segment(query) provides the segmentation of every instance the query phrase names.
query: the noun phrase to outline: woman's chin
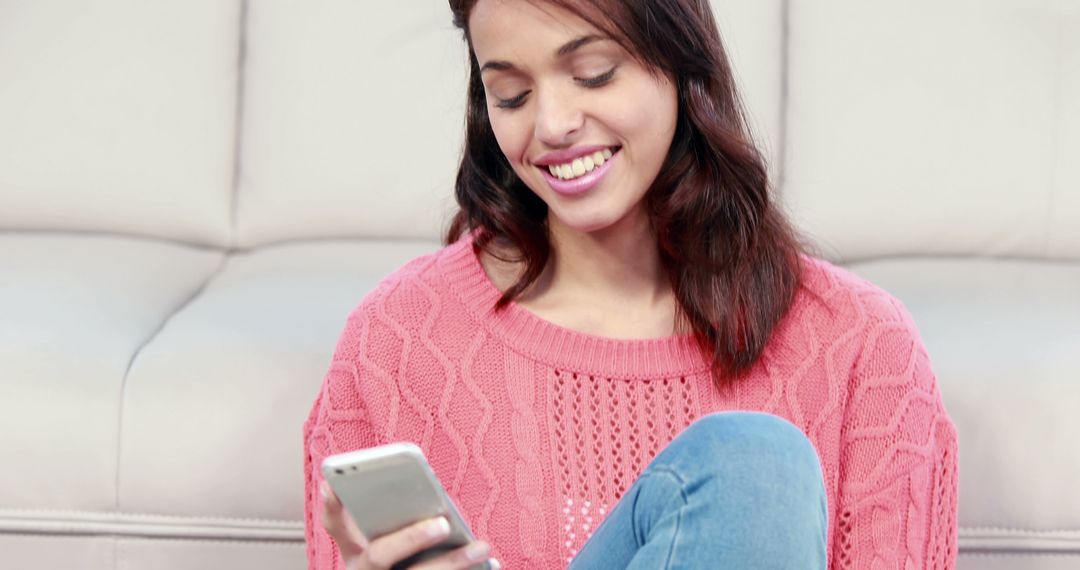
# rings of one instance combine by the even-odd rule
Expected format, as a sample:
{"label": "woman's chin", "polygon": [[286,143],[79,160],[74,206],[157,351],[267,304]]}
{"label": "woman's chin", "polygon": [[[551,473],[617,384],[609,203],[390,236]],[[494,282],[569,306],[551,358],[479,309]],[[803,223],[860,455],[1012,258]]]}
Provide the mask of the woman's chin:
{"label": "woman's chin", "polygon": [[615,226],[619,218],[613,218],[609,215],[599,214],[591,216],[581,214],[573,216],[556,216],[558,220],[557,225],[561,231],[583,234],[592,234],[608,230]]}

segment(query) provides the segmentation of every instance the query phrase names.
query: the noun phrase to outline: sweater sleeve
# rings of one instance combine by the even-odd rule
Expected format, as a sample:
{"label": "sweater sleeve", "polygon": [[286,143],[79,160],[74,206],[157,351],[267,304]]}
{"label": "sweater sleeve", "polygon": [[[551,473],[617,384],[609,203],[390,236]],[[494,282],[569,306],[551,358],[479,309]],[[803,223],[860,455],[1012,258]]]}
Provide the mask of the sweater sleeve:
{"label": "sweater sleeve", "polygon": [[885,295],[878,315],[873,315],[862,351],[852,370],[848,405],[842,432],[839,489],[831,569],[943,570],[955,568],[957,552],[957,443],[955,427],[946,412],[928,356],[910,316],[900,302]]}
{"label": "sweater sleeve", "polygon": [[331,365],[303,429],[305,489],[305,529],[309,570],[344,570],[337,546],[322,526],[321,515],[323,504],[319,488],[323,479],[320,468],[323,459],[332,454],[370,447],[382,443],[371,424],[360,393],[362,374],[358,360],[366,327],[359,318],[350,320],[338,343]]}

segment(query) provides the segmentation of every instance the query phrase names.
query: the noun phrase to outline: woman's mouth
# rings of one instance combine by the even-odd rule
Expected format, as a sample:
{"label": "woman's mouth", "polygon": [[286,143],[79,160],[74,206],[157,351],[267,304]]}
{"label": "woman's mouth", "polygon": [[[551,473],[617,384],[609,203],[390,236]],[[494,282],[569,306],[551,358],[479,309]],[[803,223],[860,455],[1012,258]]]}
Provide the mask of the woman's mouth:
{"label": "woman's mouth", "polygon": [[592,171],[596,168],[603,165],[605,161],[613,156],[613,149],[605,149],[583,157],[577,158],[570,162],[557,165],[548,165],[548,169],[550,174],[562,180],[570,180],[581,176]]}
{"label": "woman's mouth", "polygon": [[568,196],[574,196],[582,194],[595,187],[609,170],[621,147],[613,147],[596,151],[591,154],[578,157],[566,163],[538,166],[549,185],[556,193]]}

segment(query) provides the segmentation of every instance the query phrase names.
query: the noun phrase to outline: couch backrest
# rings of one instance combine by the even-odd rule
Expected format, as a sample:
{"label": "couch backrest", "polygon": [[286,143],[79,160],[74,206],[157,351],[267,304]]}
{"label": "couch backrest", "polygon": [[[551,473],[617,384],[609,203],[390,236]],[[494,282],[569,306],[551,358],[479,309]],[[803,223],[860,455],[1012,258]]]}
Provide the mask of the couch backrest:
{"label": "couch backrest", "polygon": [[974,255],[1080,259],[1080,0],[979,0],[909,0],[902,2],[861,2],[854,0],[791,1],[790,19],[786,145],[785,196],[794,215],[832,257],[845,260],[896,255]]}
{"label": "couch backrest", "polygon": [[239,244],[247,247],[285,240],[326,237],[438,237],[451,204],[451,193],[464,123],[464,49],[451,23],[446,0],[417,0],[390,2],[261,0],[249,3],[244,84],[243,140],[237,226]]}
{"label": "couch backrest", "polygon": [[[142,235],[220,247],[251,247],[290,240],[359,237],[376,239],[439,238],[453,209],[452,189],[463,132],[466,51],[459,32],[453,28],[446,0],[359,2],[352,0],[195,0],[147,2],[115,0],[73,4],[62,0],[25,1],[0,6],[0,216],[0,230],[89,231]],[[761,140],[769,149],[779,146],[782,0],[725,0],[714,2]]]}
{"label": "couch backrest", "polygon": [[238,49],[241,26],[240,3],[217,0],[146,2],[139,0],[98,0],[94,2],[71,2],[63,0],[19,0],[0,3],[0,230],[62,230],[137,234],[201,244],[224,245],[229,241],[234,159]]}
{"label": "couch backrest", "polygon": [[[451,193],[463,126],[465,47],[451,23],[446,1],[358,2],[351,0],[188,0],[171,2],[24,0],[0,8],[0,230],[100,231],[142,235],[220,247],[250,247],[302,238],[439,238],[453,208]],[[865,4],[851,0],[713,0],[759,140],[767,151],[788,208],[831,257],[843,260],[903,254],[1007,255],[1080,259],[1080,1],[960,0]]]}

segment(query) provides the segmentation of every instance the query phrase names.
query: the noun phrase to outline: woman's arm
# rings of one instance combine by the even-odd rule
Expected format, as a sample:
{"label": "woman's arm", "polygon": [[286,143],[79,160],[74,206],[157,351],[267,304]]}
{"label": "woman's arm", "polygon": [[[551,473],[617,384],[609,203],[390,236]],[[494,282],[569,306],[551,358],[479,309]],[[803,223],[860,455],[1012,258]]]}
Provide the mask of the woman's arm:
{"label": "woman's arm", "polygon": [[309,570],[340,570],[344,568],[338,547],[322,525],[323,499],[320,492],[320,486],[323,479],[320,469],[321,463],[326,456],[336,453],[375,446],[381,443],[370,423],[359,390],[360,373],[352,356],[357,353],[362,335],[357,334],[357,328],[363,324],[351,318],[340,339],[333,360],[303,430],[305,489],[305,525]]}
{"label": "woman's arm", "polygon": [[955,568],[957,552],[957,441],[955,428],[945,409],[930,362],[911,317],[899,302],[888,297],[881,315],[872,315],[863,350],[853,369],[841,443],[840,479],[831,565],[833,570],[862,569],[942,570]]}

